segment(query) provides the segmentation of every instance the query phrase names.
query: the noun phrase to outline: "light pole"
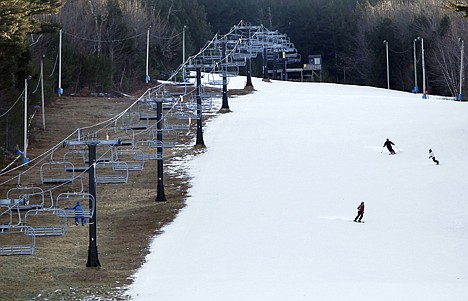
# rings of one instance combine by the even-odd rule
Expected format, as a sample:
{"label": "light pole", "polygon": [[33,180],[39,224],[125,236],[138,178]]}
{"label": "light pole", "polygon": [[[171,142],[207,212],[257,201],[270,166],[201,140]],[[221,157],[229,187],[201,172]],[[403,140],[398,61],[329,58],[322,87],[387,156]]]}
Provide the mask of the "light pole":
{"label": "light pole", "polygon": [[188,27],[184,25],[183,28],[183,32],[182,49],[182,72],[183,82],[185,82],[185,32]]}
{"label": "light pole", "polygon": [[150,35],[150,31],[151,25],[150,25],[147,30],[147,43],[146,60],[146,75],[145,79],[146,83],[148,83],[150,82],[149,69],[149,51]]}
{"label": "light pole", "polygon": [[28,99],[28,78],[25,78],[24,83],[24,125],[23,154],[23,159],[24,161],[26,157],[27,159],[27,153],[28,141],[27,137],[28,131],[28,117],[27,119],[28,113],[27,107]]}
{"label": "light pole", "polygon": [[58,96],[61,96],[63,94],[63,90],[61,86],[62,78],[62,29],[60,29],[59,34],[59,53],[58,72],[58,93],[57,91]]}
{"label": "light pole", "polygon": [[45,131],[45,103],[44,88],[43,63],[45,56],[46,55],[42,55],[41,59],[40,70],[40,75],[41,89],[41,93],[42,119],[43,130]]}
{"label": "light pole", "polygon": [[390,85],[389,72],[389,60],[388,45],[388,41],[384,40],[383,42],[386,46],[386,56],[387,72],[387,88],[390,89]]}
{"label": "light pole", "polygon": [[464,96],[462,92],[463,80],[463,71],[464,53],[464,40],[460,38],[459,39],[459,40],[461,44],[461,52],[460,71],[460,88],[458,98],[459,101],[463,101],[464,100]]}
{"label": "light pole", "polygon": [[419,92],[417,80],[417,65],[416,48],[416,41],[420,39],[419,37],[413,40],[414,59],[414,73],[415,85],[413,91],[415,94]]}
{"label": "light pole", "polygon": [[424,48],[424,41],[422,37],[421,40],[421,46],[422,62],[422,66],[423,84],[423,94],[422,98],[425,99],[427,99],[426,88],[426,83],[425,66]]}

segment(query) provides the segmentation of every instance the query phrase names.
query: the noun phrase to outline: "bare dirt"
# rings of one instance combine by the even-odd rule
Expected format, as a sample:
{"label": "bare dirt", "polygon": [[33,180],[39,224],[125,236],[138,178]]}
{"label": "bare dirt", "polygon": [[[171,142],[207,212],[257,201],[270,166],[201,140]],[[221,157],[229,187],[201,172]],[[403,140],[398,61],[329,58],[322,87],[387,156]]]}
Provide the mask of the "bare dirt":
{"label": "bare dirt", "polygon": [[[125,287],[133,282],[131,277],[144,261],[152,238],[161,233],[161,229],[173,220],[184,207],[191,180],[182,168],[176,168],[170,172],[165,172],[164,178],[166,202],[160,203],[155,202],[157,191],[157,161],[146,161],[144,171],[130,172],[128,184],[97,185],[97,240],[100,268],[87,268],[89,237],[89,226],[74,225],[74,220],[68,220],[66,235],[59,237],[38,237],[35,254],[31,256],[0,256],[0,263],[2,274],[0,282],[0,300],[127,300],[124,295]],[[50,102],[46,107],[46,130],[42,131],[42,122],[38,114],[33,122],[28,157],[34,158],[58,143],[75,129],[106,120],[127,108],[136,99],[128,98],[104,98],[60,97]],[[170,158],[164,161],[165,166],[176,166],[188,156],[193,156],[206,149],[194,147],[195,127],[193,122],[190,130],[179,136],[178,147],[170,152]],[[40,185],[38,174],[21,180]],[[0,186],[0,198],[5,196],[8,189],[14,184]],[[241,95],[251,91],[230,91],[230,95],[236,94]],[[88,177],[84,176],[84,190],[88,191]]]}

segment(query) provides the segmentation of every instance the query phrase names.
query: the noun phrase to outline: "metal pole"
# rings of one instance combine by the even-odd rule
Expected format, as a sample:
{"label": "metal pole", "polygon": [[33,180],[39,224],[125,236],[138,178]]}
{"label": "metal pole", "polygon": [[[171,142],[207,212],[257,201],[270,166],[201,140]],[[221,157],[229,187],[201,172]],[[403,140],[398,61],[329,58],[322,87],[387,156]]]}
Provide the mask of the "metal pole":
{"label": "metal pole", "polygon": [[42,112],[42,120],[43,130],[45,131],[46,128],[45,123],[45,104],[44,89],[44,85],[43,66],[43,62],[45,55],[42,55],[41,59],[40,74],[41,88]]}
{"label": "metal pole", "polygon": [[222,72],[223,84],[222,101],[222,105],[221,110],[225,111],[229,110],[228,100],[227,89],[227,67],[226,48],[226,42],[222,43],[222,59],[221,64]]}
{"label": "metal pole", "polygon": [[464,53],[464,41],[463,39],[459,39],[461,43],[461,54],[460,71],[460,86],[458,100],[460,101],[464,100],[464,96],[462,92],[463,82],[463,71]]}
{"label": "metal pole", "polygon": [[59,54],[58,73],[58,96],[60,96],[63,94],[63,90],[61,86],[62,82],[62,42],[62,29],[60,29],[59,34]]}
{"label": "metal pole", "polygon": [[24,96],[24,137],[23,144],[24,160],[27,156],[27,149],[28,145],[27,144],[28,122],[27,118],[28,112],[27,108],[28,98],[28,80],[26,77],[25,81]]}
{"label": "metal pole", "polygon": [[89,155],[89,167],[88,171],[89,183],[89,192],[93,197],[95,202],[94,207],[93,214],[89,221],[89,236],[88,259],[86,267],[100,267],[101,265],[98,258],[97,237],[97,223],[96,214],[97,208],[96,185],[95,175],[96,153],[96,143],[88,143]]}
{"label": "metal pole", "polygon": [[197,113],[198,117],[197,122],[197,127],[196,146],[199,147],[205,147],[203,136],[202,119],[202,108],[200,91],[201,89],[201,69],[200,67],[196,67],[196,73],[197,87],[196,91],[197,105]]}
{"label": "metal pole", "polygon": [[425,99],[427,98],[426,89],[426,83],[425,66],[424,48],[424,41],[422,37],[421,39],[421,43],[422,51],[421,49],[422,57],[422,64],[423,82],[423,94],[422,98]]}
{"label": "metal pole", "polygon": [[185,31],[187,27],[188,26],[184,26],[183,29],[183,49],[182,49],[183,51],[182,64],[185,64]]}
{"label": "metal pole", "polygon": [[418,93],[417,73],[417,65],[416,48],[416,43],[417,39],[414,39],[413,41],[414,59],[414,72],[415,84],[414,88],[413,93]]}
{"label": "metal pole", "polygon": [[185,42],[186,36],[185,38],[185,33],[187,26],[184,26],[183,29],[183,33],[182,50],[182,72],[183,82],[185,82]]}
{"label": "metal pole", "polygon": [[287,65],[286,56],[286,52],[283,51],[282,53],[283,67],[283,76],[282,76],[284,81],[287,81]]}
{"label": "metal pole", "polygon": [[157,191],[156,202],[167,202],[165,195],[164,188],[164,183],[163,160],[163,144],[162,146],[163,138],[162,125],[163,121],[162,114],[162,100],[156,100],[157,110],[157,140],[162,144],[157,147],[158,157],[157,163],[158,161],[158,176]]}
{"label": "metal pole", "polygon": [[145,79],[146,83],[148,83],[150,82],[149,69],[149,61],[150,37],[150,30],[151,26],[149,26],[147,30],[147,41],[146,58],[146,74]]}
{"label": "metal pole", "polygon": [[251,32],[249,27],[248,34],[248,38],[247,42],[248,48],[248,60],[246,56],[246,60],[247,76],[246,84],[244,88],[251,89],[253,90],[253,88],[251,72],[252,67],[251,62],[252,58],[251,53]]}
{"label": "metal pole", "polygon": [[388,41],[384,40],[384,44],[386,45],[386,57],[387,73],[387,89],[390,89],[390,85],[389,70],[389,60],[388,45]]}
{"label": "metal pole", "polygon": [[268,64],[267,53],[267,49],[265,48],[263,48],[263,81],[267,81],[269,79],[268,76]]}
{"label": "metal pole", "polygon": [[253,86],[251,72],[251,59],[249,56],[249,59],[246,59],[247,74],[247,78],[245,88],[248,88],[253,89]]}

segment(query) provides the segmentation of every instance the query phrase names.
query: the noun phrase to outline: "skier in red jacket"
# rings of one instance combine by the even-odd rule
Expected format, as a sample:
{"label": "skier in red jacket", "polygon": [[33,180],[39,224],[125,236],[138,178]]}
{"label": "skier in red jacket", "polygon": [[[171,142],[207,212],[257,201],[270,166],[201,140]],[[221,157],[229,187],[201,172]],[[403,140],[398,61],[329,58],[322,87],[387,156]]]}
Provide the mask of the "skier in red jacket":
{"label": "skier in red jacket", "polygon": [[364,202],[360,202],[362,203],[357,207],[358,211],[358,213],[355,219],[354,218],[354,222],[361,222],[363,217],[365,207]]}

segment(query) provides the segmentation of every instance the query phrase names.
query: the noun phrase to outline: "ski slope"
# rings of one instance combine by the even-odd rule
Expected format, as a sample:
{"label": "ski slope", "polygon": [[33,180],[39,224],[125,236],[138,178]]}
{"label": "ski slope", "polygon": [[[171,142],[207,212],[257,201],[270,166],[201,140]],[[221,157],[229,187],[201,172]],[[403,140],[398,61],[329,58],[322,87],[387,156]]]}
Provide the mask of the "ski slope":
{"label": "ski slope", "polygon": [[[184,164],[193,178],[187,205],[174,222],[165,228],[165,233],[154,239],[146,262],[136,274],[128,292],[133,301],[237,301],[314,300],[323,301],[352,300],[367,301],[468,300],[468,104],[445,100],[436,96],[424,101],[420,95],[375,88],[321,83],[264,82],[254,78],[255,94],[228,99],[232,113],[219,115],[205,127],[204,136],[207,152]],[[352,223],[361,200],[365,202],[364,224]],[[382,147],[387,137],[395,143],[398,154],[392,157]],[[428,157],[430,147],[441,164],[436,166]],[[245,79],[239,77],[238,82],[231,82],[229,88],[241,88]]]}

